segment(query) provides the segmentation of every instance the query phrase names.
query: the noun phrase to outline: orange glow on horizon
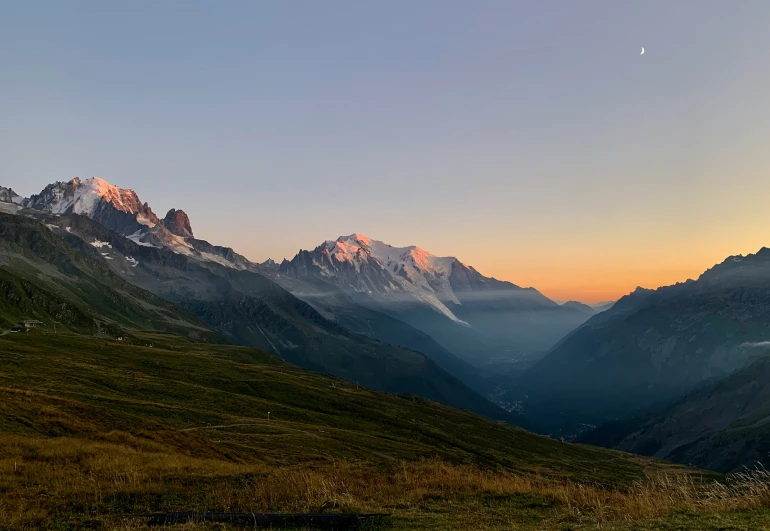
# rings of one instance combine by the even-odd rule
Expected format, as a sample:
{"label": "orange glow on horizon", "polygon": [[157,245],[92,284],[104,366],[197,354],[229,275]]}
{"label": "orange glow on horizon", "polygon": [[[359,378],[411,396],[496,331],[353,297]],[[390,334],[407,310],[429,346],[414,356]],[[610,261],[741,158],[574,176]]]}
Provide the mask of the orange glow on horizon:
{"label": "orange glow on horizon", "polygon": [[569,271],[529,272],[518,270],[496,271],[491,275],[502,280],[509,280],[522,287],[533,287],[552,300],[561,301],[575,300],[588,304],[617,300],[633,291],[638,287],[653,289],[685,281],[689,278],[696,279],[705,269],[691,268],[654,271],[621,272],[617,271],[599,271],[595,273],[585,272],[578,274]]}
{"label": "orange glow on horizon", "polygon": [[[616,300],[639,288],[654,289],[698,278],[702,273],[731,256],[756,253],[763,245],[755,243],[762,237],[741,242],[737,241],[725,242],[718,246],[684,246],[643,256],[636,256],[632,253],[611,255],[603,260],[596,260],[596,256],[606,256],[601,254],[583,253],[567,263],[560,256],[533,256],[528,261],[532,263],[547,264],[540,267],[529,265],[525,267],[500,267],[500,260],[490,260],[486,268],[481,261],[476,268],[482,274],[511,282],[522,287],[533,287],[553,300],[560,301],[576,300],[588,304]],[[506,260],[509,264],[514,260]]]}

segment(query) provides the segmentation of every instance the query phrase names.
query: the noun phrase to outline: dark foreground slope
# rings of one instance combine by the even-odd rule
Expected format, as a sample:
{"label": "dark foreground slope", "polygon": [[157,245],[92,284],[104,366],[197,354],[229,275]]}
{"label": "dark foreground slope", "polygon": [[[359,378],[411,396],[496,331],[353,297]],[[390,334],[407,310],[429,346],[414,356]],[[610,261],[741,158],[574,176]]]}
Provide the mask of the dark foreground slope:
{"label": "dark foreground slope", "polygon": [[738,470],[760,463],[766,467],[770,466],[770,367],[770,360],[764,359],[717,382],[702,387],[660,410],[640,418],[604,424],[582,438],[587,442],[696,465],[700,467],[726,472]]}
{"label": "dark foreground slope", "polygon": [[[555,441],[419,398],[377,393],[332,377],[303,370],[262,352],[245,348],[198,344],[168,336],[144,336],[153,348],[87,337],[36,333],[0,337],[0,428],[0,528],[139,528],[145,520],[135,516],[152,512],[177,510],[391,512],[397,529],[510,529],[512,521],[517,529],[603,529],[597,524],[665,517],[685,505],[640,505],[640,499],[673,500],[651,484],[643,490],[631,483],[663,469],[674,476],[683,471],[615,451]],[[734,517],[743,521],[764,519],[759,512]],[[706,524],[714,518],[702,513],[697,520]]]}

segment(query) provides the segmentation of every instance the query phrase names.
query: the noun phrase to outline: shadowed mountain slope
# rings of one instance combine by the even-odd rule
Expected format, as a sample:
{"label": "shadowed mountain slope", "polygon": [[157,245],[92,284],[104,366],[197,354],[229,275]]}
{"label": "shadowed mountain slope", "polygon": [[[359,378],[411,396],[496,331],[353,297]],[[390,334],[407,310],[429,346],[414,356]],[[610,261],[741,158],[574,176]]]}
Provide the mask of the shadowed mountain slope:
{"label": "shadowed mountain slope", "polygon": [[639,290],[621,299],[610,309],[595,316],[563,340],[544,358],[523,376],[518,389],[519,396],[525,396],[523,422],[531,428],[544,431],[561,430],[574,433],[581,423],[598,424],[616,418],[628,418],[668,402],[705,382],[724,377],[754,361],[760,352],[746,345],[770,340],[770,250],[764,248],[754,255],[731,257],[706,272],[696,280],[654,290]]}

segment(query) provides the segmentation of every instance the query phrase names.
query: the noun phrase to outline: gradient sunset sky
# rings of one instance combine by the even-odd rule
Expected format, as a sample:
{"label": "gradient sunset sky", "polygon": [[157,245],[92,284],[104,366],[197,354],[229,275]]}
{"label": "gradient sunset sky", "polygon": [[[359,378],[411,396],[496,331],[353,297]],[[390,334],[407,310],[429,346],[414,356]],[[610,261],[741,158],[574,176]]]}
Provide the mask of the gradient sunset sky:
{"label": "gradient sunset sky", "polygon": [[234,248],[252,260],[281,259],[347,233],[359,232],[398,246],[416,244],[438,255],[453,255],[487,275],[537,288],[554,299],[592,302],[617,298],[638,286],[655,287],[693,277],[730,255],[754,252],[770,241],[770,1],[454,1],[448,0],[290,1],[6,2],[0,9],[0,183],[28,196],[54,181],[95,175],[136,192],[161,215],[173,206],[189,213],[196,236]]}

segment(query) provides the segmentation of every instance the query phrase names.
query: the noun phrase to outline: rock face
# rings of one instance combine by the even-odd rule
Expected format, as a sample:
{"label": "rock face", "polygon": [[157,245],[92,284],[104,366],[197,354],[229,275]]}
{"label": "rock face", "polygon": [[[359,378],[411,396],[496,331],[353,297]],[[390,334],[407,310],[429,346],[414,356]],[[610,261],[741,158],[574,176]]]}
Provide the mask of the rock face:
{"label": "rock face", "polygon": [[10,188],[0,186],[0,201],[5,202],[17,204],[21,204],[24,199],[17,194]]}
{"label": "rock face", "polygon": [[189,218],[186,213],[182,210],[171,209],[167,214],[163,220],[162,223],[169,231],[178,236],[185,238],[194,238]]}
{"label": "rock face", "polygon": [[269,258],[264,262],[260,264],[263,267],[272,270],[278,270],[279,268],[279,264],[274,261],[275,260]]}

